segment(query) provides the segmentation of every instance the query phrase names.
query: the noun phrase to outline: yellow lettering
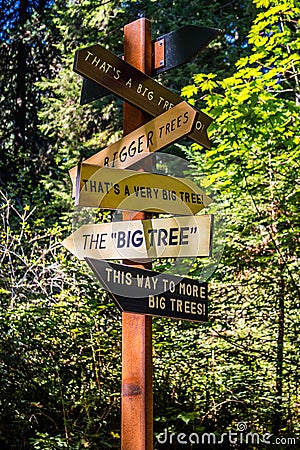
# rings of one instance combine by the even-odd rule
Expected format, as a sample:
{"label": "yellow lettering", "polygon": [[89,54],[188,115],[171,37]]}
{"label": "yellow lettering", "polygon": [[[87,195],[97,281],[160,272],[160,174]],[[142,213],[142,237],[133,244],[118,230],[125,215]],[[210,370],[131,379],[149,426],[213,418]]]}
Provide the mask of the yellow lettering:
{"label": "yellow lettering", "polygon": [[190,303],[189,301],[185,301],[184,304],[184,312],[186,313],[190,313]]}
{"label": "yellow lettering", "polygon": [[196,308],[197,305],[196,302],[191,302],[191,314],[195,314],[197,313]]}
{"label": "yellow lettering", "polygon": [[126,285],[131,285],[132,283],[132,274],[129,272],[128,271],[125,275],[125,279]]}
{"label": "yellow lettering", "polygon": [[200,315],[205,314],[205,304],[199,304],[201,303],[197,304],[197,314]]}
{"label": "yellow lettering", "polygon": [[205,286],[201,286],[200,289],[200,293],[199,298],[203,298],[204,299],[206,298],[205,293],[206,293],[205,290]]}
{"label": "yellow lettering", "polygon": [[149,308],[164,309],[165,309],[165,299],[166,298],[157,296],[149,295],[148,300],[148,304]]}
{"label": "yellow lettering", "polygon": [[121,72],[118,68],[117,71],[114,67],[115,75],[114,73],[114,77],[116,80],[120,78]]}
{"label": "yellow lettering", "polygon": [[193,297],[197,298],[198,296],[198,285],[194,284],[196,285],[193,285]]}
{"label": "yellow lettering", "polygon": [[96,57],[97,56],[95,56],[91,64],[97,67],[98,65],[101,61],[101,59]]}

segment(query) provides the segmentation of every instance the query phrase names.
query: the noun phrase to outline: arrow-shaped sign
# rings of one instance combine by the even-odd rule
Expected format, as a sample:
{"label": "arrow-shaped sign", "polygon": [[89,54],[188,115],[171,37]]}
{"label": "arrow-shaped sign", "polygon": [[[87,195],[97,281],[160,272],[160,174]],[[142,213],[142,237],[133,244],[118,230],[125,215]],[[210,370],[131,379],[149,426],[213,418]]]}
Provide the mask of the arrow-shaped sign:
{"label": "arrow-shaped sign", "polygon": [[[158,38],[152,42],[152,46],[154,58],[152,77],[158,74],[179,66],[191,60],[209,44],[222,30],[213,28],[189,25],[166,34]],[[83,78],[83,82],[82,87],[80,103],[83,105],[112,93],[111,91],[88,79]]]}
{"label": "arrow-shaped sign", "polygon": [[[121,168],[127,168],[149,155],[149,153],[155,152],[174,142],[189,133],[193,126],[196,113],[194,109],[186,102],[181,103],[135,130],[113,144],[85,160],[85,163],[93,164],[101,167],[106,166]],[[73,193],[75,196],[75,182],[77,167],[75,165],[69,172],[73,185]]]}
{"label": "arrow-shaped sign", "polygon": [[135,313],[139,313],[153,316],[170,317],[185,320],[207,322],[207,283],[202,283],[193,279],[180,277],[132,267],[89,258],[85,259],[98,279],[122,311]]}
{"label": "arrow-shaped sign", "polygon": [[174,214],[189,215],[196,214],[213,201],[193,182],[192,180],[151,173],[105,167],[101,168],[97,166],[84,163],[78,166],[78,175],[75,205],[78,206],[99,207],[105,209],[113,209],[143,211]]}
{"label": "arrow-shaped sign", "polygon": [[62,245],[81,260],[86,257],[98,259],[114,260],[127,259],[132,261],[153,259],[157,258],[196,257],[210,256],[211,252],[213,215],[201,215],[199,216],[182,216],[164,219],[135,220],[129,221],[84,225],[63,241]]}
{"label": "arrow-shaped sign", "polygon": [[[133,105],[155,117],[170,109],[183,101],[180,96],[172,92],[158,83],[150,77],[121,59],[103,47],[97,44],[77,51],[75,56],[74,67],[74,71],[85,77],[90,79],[109,89],[114,93]],[[209,149],[210,145],[207,134],[207,129],[212,120],[209,116],[202,112],[195,109],[197,113],[193,130],[189,135],[191,139]]]}

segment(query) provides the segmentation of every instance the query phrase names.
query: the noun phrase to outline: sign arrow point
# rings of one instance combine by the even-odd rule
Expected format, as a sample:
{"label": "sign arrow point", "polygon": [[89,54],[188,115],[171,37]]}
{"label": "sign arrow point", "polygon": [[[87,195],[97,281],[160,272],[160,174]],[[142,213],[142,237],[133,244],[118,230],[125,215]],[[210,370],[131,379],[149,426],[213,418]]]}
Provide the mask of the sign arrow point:
{"label": "sign arrow point", "polygon": [[74,244],[74,234],[71,234],[71,235],[64,239],[61,244],[62,244],[63,248],[64,247],[69,251],[75,256],[77,256],[76,249],[75,251],[76,247]]}

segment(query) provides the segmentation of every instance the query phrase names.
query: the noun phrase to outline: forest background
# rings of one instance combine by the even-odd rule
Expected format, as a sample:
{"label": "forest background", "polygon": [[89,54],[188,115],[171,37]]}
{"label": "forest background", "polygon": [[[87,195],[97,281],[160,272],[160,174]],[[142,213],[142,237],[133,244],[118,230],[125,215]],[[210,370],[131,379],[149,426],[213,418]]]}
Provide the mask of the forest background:
{"label": "forest background", "polygon": [[[235,432],[241,423],[248,432],[271,433],[282,440],[275,448],[299,448],[300,319],[299,300],[299,48],[299,3],[291,0],[136,1],[54,0],[2,0],[0,16],[1,132],[0,186],[1,203],[0,254],[0,447],[8,450],[43,449],[99,449],[120,448],[121,319],[118,310],[85,266],[63,249],[60,242],[71,233],[73,209],[68,171],[82,156],[88,157],[122,135],[122,102],[111,95],[83,107],[79,105],[81,79],[72,70],[75,49],[99,42],[117,54],[123,53],[123,25],[143,16],[151,20],[154,38],[189,24],[219,28],[224,32],[192,62],[158,77],[159,81],[208,113],[214,120],[209,129],[211,151],[185,141],[169,150],[191,161],[194,173],[206,173],[206,187],[218,192],[225,219],[224,251],[217,269],[209,280],[209,323],[203,324],[163,319],[153,319],[153,338],[155,434],[167,429],[176,433]],[[237,443],[227,444],[224,448],[264,448]],[[197,277],[201,270],[200,260],[189,275]],[[176,443],[167,448],[198,448]],[[299,444],[289,446],[288,437],[297,439]],[[105,213],[102,220],[110,220],[110,213]]]}

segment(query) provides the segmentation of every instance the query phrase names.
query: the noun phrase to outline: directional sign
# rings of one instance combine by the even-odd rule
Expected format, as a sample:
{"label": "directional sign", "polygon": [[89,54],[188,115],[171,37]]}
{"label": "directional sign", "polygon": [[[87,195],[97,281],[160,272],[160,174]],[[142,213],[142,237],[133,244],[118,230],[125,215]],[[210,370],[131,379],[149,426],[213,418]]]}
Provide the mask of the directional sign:
{"label": "directional sign", "polygon": [[156,48],[159,43],[164,42],[164,63],[158,68],[154,70],[154,75],[158,74],[179,66],[191,60],[211,42],[222,31],[219,29],[191,25],[186,26],[157,38],[155,44]]}
{"label": "directional sign", "polygon": [[[155,117],[166,111],[182,101],[181,97],[162,86],[150,77],[118,57],[103,47],[97,44],[77,51],[75,56],[74,67],[74,71],[85,77],[94,81],[109,89],[126,101]],[[212,120],[209,116],[197,110],[194,128],[189,135],[191,139],[209,149],[210,145],[207,134],[207,129]]]}
{"label": "directional sign", "polygon": [[[152,73],[153,76],[179,66],[191,60],[201,51],[219,34],[221,30],[213,28],[203,27],[193,25],[189,25],[159,37],[152,44],[154,59],[154,67]],[[80,103],[83,105],[107,95],[111,93],[111,91],[90,80],[83,78],[83,80]]]}
{"label": "directional sign", "polygon": [[196,214],[213,201],[190,179],[176,178],[170,176],[129,170],[101,167],[84,163],[78,166],[78,178],[75,205],[78,206],[99,207],[105,209],[113,209],[143,211],[174,214],[189,215]]}
{"label": "directional sign", "polygon": [[213,215],[201,215],[199,216],[184,216],[162,219],[137,220],[84,225],[63,241],[62,245],[82,261],[85,257],[111,260],[128,259],[132,261],[153,259],[157,258],[196,257],[211,256]]}
{"label": "directional sign", "polygon": [[[121,168],[126,168],[146,157],[151,153],[159,150],[186,135],[190,132],[193,126],[196,113],[194,109],[186,102],[181,103],[125,136],[125,137],[85,160],[85,163],[93,164],[101,167],[106,166]],[[75,181],[77,166],[75,166],[69,172],[73,185],[73,192],[75,196]]]}
{"label": "directional sign", "polygon": [[207,322],[207,301],[208,297],[207,290],[207,283],[202,283],[192,279],[169,275],[152,271],[139,269],[134,267],[111,263],[86,257],[85,259],[103,286],[114,300],[122,311],[149,315],[154,316],[170,317],[183,320]]}

